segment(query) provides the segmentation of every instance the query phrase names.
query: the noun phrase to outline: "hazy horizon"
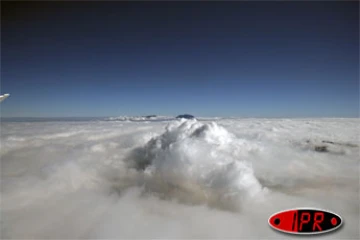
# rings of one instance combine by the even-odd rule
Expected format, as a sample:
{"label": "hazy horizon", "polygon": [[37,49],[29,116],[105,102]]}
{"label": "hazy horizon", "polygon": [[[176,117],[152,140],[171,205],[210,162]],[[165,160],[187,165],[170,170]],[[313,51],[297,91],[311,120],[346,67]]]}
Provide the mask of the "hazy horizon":
{"label": "hazy horizon", "polygon": [[[118,116],[20,116],[16,117],[10,116],[0,116],[0,120],[3,119],[102,119],[107,118],[128,117],[144,117],[148,115],[120,115]],[[271,117],[261,116],[211,116],[193,116],[196,118],[217,118],[224,119],[237,118],[241,119],[244,118],[265,119],[344,119],[353,119],[360,118],[359,116],[355,117],[321,117],[299,116],[295,117],[279,116],[273,116]],[[175,117],[180,114],[178,114],[176,115],[159,115],[157,116]]]}

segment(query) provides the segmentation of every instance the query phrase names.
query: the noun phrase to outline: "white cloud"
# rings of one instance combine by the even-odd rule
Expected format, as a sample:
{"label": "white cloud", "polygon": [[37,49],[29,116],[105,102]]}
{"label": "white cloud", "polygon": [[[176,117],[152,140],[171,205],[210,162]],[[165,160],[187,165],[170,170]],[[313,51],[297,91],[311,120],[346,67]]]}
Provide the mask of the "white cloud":
{"label": "white cloud", "polygon": [[[300,119],[296,120],[274,119],[217,119],[215,124],[209,121],[182,120],[169,122],[128,122],[106,121],[101,122],[1,123],[1,238],[8,238],[214,238],[278,238],[282,236],[267,227],[267,218],[274,212],[291,207],[310,206],[328,209],[340,214],[346,222],[341,230],[333,234],[333,238],[358,238],[359,204],[359,138],[359,119]],[[315,145],[327,145],[328,152],[314,152]],[[140,166],[142,160],[146,171],[138,171],[128,166]]]}

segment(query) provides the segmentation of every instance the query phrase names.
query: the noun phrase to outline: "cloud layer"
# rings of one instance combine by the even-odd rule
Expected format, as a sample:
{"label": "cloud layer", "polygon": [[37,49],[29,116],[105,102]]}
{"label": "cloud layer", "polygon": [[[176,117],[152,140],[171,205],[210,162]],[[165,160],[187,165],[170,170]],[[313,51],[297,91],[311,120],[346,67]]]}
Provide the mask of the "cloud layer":
{"label": "cloud layer", "polygon": [[[307,206],[329,209],[341,215],[346,222],[343,228],[331,237],[338,238],[358,238],[359,208],[359,141],[359,121],[355,119],[306,119],[298,120],[276,119],[223,119],[215,121],[179,120],[168,122],[126,122],[110,121],[1,123],[1,238],[228,238],[279,238],[279,234],[268,227],[267,219],[272,213],[287,208]],[[325,145],[329,151],[325,152],[314,151],[316,145]]]}

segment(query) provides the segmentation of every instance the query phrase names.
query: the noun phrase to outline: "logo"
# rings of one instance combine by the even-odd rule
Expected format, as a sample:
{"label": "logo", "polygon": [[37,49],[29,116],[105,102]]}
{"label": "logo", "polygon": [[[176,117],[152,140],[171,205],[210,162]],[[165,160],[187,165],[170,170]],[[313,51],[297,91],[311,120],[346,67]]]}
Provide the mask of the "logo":
{"label": "logo", "polygon": [[270,226],[275,229],[279,231],[291,234],[306,234],[311,235],[316,234],[320,234],[336,230],[341,226],[343,222],[340,216],[332,212],[324,210],[312,208],[295,208],[278,212],[274,214],[270,217],[268,221]]}

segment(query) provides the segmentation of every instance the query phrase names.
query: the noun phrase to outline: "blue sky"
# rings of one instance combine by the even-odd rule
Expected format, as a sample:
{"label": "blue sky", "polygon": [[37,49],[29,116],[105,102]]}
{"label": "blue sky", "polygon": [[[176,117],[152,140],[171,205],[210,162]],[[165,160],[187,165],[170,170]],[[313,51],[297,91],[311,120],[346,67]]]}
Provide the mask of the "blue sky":
{"label": "blue sky", "polygon": [[173,115],[188,113],[200,116],[279,117],[359,117],[359,2],[176,2],[172,3],[160,2],[82,2],[60,2],[16,3],[4,2],[1,9],[1,93],[11,93],[10,97],[1,103],[1,117],[46,117],[144,115],[150,114]]}

